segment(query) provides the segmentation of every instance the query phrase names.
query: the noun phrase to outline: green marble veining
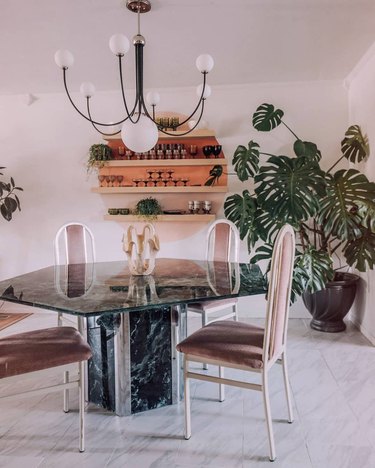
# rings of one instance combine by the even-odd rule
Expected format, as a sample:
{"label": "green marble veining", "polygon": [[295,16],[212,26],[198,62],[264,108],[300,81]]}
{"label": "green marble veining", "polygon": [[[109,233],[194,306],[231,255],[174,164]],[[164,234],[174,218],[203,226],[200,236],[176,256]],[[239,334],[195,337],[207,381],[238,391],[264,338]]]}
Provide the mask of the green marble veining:
{"label": "green marble veining", "polygon": [[237,264],[179,259],[157,259],[153,275],[142,277],[131,276],[125,261],[95,263],[95,264],[49,267],[0,282],[0,299],[87,317],[101,314],[139,310],[148,310],[153,307],[169,306],[173,304],[198,302],[204,300],[216,300],[224,298],[246,296],[265,293],[265,286],[262,272],[257,265]]}

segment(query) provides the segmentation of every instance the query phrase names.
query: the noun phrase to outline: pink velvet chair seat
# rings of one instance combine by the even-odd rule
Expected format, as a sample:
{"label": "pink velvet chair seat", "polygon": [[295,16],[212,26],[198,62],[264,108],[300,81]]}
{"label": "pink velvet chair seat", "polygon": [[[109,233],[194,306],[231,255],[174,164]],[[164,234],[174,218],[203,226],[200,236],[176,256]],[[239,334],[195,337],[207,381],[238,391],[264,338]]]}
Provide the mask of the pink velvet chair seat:
{"label": "pink velvet chair seat", "polygon": [[53,327],[55,328],[42,329],[13,335],[0,339],[0,378],[4,378],[78,362],[84,361],[90,358],[92,354],[89,346],[83,339],[80,333],[74,327]]}
{"label": "pink velvet chair seat", "polygon": [[200,329],[188,337],[179,344],[177,346],[178,351],[193,356],[197,356],[203,359],[211,359],[229,363],[229,364],[242,365],[255,369],[259,369],[263,368],[263,361],[262,359],[263,351],[264,329],[247,323],[223,320],[211,323]]}
{"label": "pink velvet chair seat", "polygon": [[194,309],[200,309],[203,311],[207,311],[220,307],[229,307],[233,305],[237,304],[238,300],[237,298],[230,298],[228,299],[217,300],[211,301],[207,301],[189,304],[189,309],[193,310]]}

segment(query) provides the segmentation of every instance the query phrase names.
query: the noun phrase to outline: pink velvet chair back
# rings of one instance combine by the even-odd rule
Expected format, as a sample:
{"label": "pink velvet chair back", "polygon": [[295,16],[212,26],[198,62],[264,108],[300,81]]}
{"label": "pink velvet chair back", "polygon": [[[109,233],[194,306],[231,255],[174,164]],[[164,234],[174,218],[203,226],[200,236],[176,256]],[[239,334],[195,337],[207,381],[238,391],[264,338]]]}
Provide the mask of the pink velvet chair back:
{"label": "pink velvet chair back", "polygon": [[83,224],[79,223],[69,223],[60,228],[55,237],[55,241],[54,245],[55,249],[55,264],[58,265],[64,264],[69,265],[91,263],[95,263],[95,248],[93,235],[89,228]]}
{"label": "pink velvet chair back", "polygon": [[211,261],[226,262],[238,262],[239,252],[239,235],[236,226],[230,221],[222,219],[223,220],[218,220],[211,224],[208,231],[207,240],[207,251],[206,258]]}
{"label": "pink velvet chair back", "polygon": [[293,228],[289,225],[285,225],[280,230],[275,241],[271,264],[270,278],[268,292],[266,322],[265,333],[264,354],[263,358],[265,363],[269,360],[276,358],[280,355],[286,342],[287,326],[293,273],[295,250],[295,236]]}

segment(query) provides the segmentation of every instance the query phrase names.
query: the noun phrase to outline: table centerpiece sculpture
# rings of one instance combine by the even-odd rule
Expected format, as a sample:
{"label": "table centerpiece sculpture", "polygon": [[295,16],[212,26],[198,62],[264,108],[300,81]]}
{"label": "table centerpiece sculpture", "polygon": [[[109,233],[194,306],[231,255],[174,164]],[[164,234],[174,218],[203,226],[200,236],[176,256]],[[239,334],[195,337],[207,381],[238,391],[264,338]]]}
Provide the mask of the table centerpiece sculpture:
{"label": "table centerpiece sculpture", "polygon": [[160,248],[160,244],[153,225],[148,223],[143,228],[142,234],[138,234],[134,226],[130,225],[126,233],[123,237],[123,249],[127,256],[129,269],[131,274],[137,276],[146,275],[150,275],[153,271],[155,267],[155,257]]}

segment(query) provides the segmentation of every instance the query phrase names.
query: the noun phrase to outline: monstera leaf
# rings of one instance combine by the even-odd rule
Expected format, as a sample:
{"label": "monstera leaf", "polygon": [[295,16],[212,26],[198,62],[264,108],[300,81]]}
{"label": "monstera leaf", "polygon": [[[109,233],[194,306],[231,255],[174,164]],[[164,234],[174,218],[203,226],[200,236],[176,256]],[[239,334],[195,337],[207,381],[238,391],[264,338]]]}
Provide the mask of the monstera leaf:
{"label": "monstera leaf", "polygon": [[260,239],[267,243],[272,242],[275,235],[283,225],[284,223],[276,220],[266,211],[259,209],[255,212],[254,221],[254,225],[255,229],[258,234]]}
{"label": "monstera leaf", "polygon": [[265,103],[258,107],[253,115],[252,123],[255,129],[259,131],[267,132],[279,126],[282,120],[284,113],[281,109],[275,109],[273,105]]}
{"label": "monstera leaf", "polygon": [[316,144],[311,142],[304,141],[297,139],[294,144],[293,148],[295,153],[297,157],[305,157],[314,161],[319,162],[321,158],[321,153],[318,149]]}
{"label": "monstera leaf", "polygon": [[328,179],[328,190],[327,195],[322,201],[318,221],[323,227],[326,234],[330,233],[338,237],[343,240],[360,237],[360,231],[358,227],[360,219],[355,210],[359,204],[373,210],[375,209],[375,183],[369,182],[366,176],[354,169],[337,171],[333,176]]}
{"label": "monstera leaf", "polygon": [[367,135],[363,135],[359,126],[357,125],[353,125],[348,128],[345,134],[345,138],[341,141],[341,150],[344,157],[353,163],[359,162],[368,157],[369,153],[369,144]]}
{"label": "monstera leaf", "polygon": [[220,165],[216,165],[210,170],[209,174],[209,178],[206,180],[205,185],[206,186],[211,186],[216,184],[214,183],[217,183],[223,172],[223,167]]}
{"label": "monstera leaf", "polygon": [[275,220],[289,223],[293,225],[297,225],[302,221],[307,219],[315,214],[318,208],[318,203],[317,194],[320,196],[325,193],[325,183],[324,174],[320,169],[319,165],[313,161],[303,158],[290,158],[286,156],[273,156],[266,161],[271,165],[261,167],[259,172],[255,178],[255,182],[258,184],[255,190],[258,198],[258,202],[261,208],[269,213]]}
{"label": "monstera leaf", "polygon": [[258,172],[259,168],[259,145],[253,141],[248,142],[248,148],[242,145],[239,145],[236,150],[233,157],[232,164],[234,165],[234,169],[240,181],[245,181],[252,177]]}
{"label": "monstera leaf", "polygon": [[298,256],[295,265],[295,271],[294,275],[296,280],[298,280],[298,286],[295,285],[295,290],[306,290],[311,293],[323,289],[328,281],[332,280],[334,275],[332,260],[329,254],[324,251],[317,251],[311,244],[305,251]]}
{"label": "monstera leaf", "polygon": [[375,233],[369,229],[362,229],[362,235],[358,238],[347,241],[343,249],[344,255],[347,261],[348,265],[353,266],[358,270],[362,272],[366,272],[366,266],[371,269],[373,269],[375,264]]}
{"label": "monstera leaf", "polygon": [[[257,209],[257,202],[250,194],[248,190],[244,190],[242,195],[236,194],[229,196],[224,203],[224,213],[227,219],[233,222],[236,226],[238,228],[241,240],[242,240],[249,234],[253,233],[254,215]],[[254,244],[258,238],[255,233]]]}

